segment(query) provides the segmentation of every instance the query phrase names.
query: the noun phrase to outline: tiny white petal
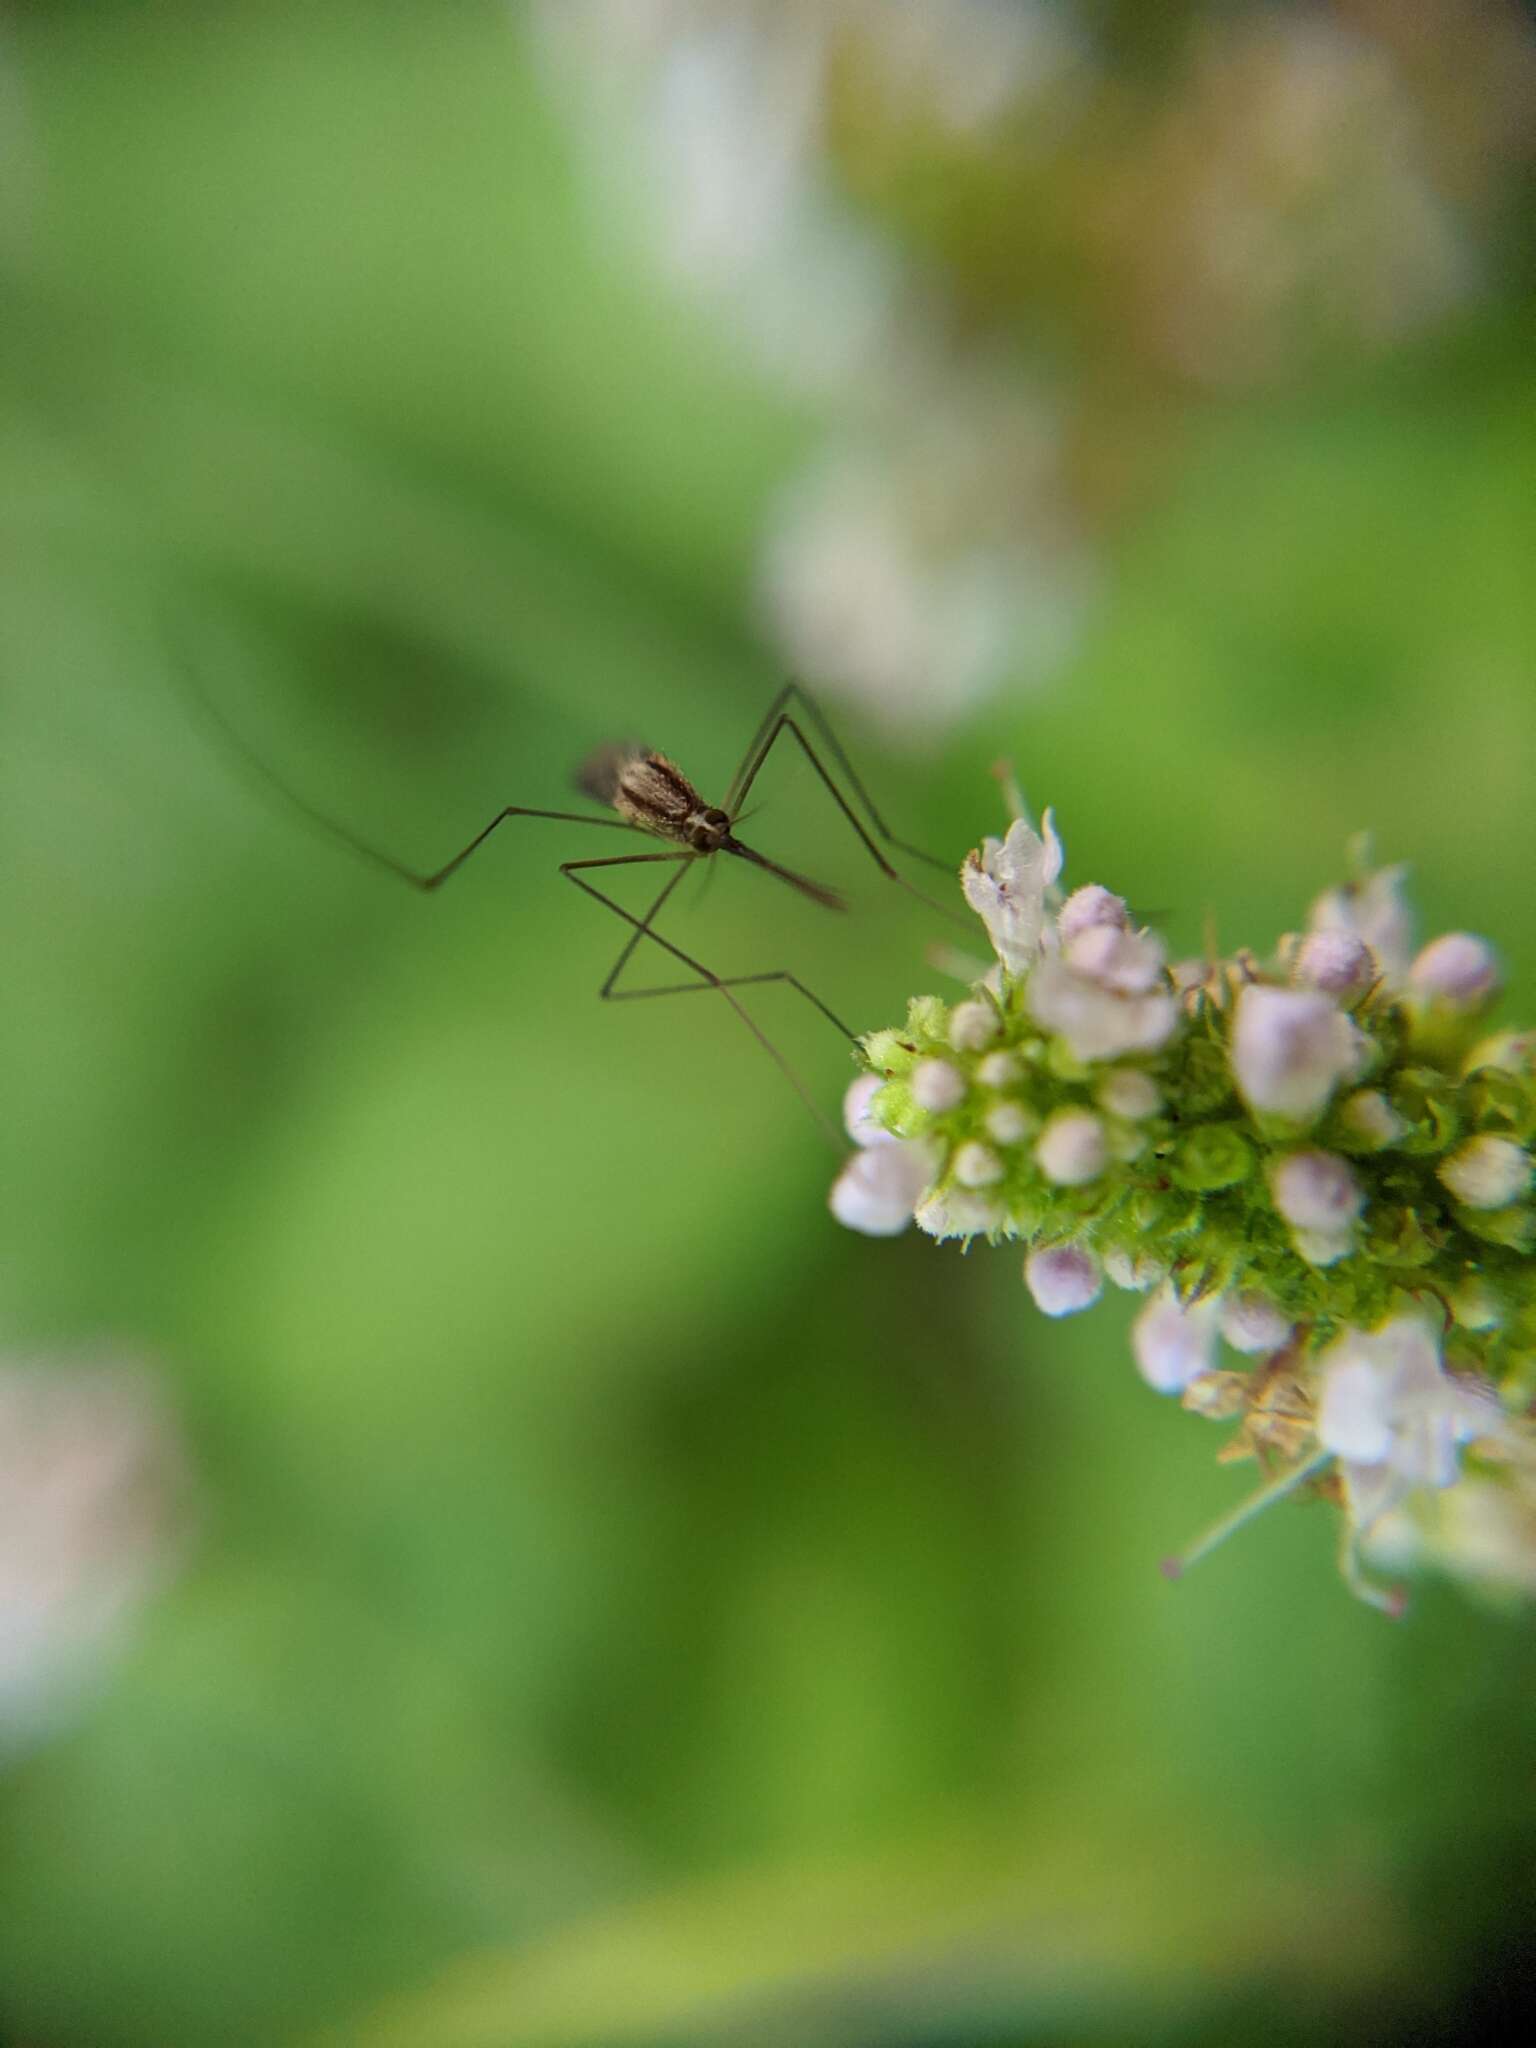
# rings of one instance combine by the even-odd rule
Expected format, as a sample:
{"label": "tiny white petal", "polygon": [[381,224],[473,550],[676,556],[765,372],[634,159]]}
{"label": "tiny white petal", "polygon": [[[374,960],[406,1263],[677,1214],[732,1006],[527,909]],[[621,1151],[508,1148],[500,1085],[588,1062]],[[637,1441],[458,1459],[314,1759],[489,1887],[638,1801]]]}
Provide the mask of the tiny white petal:
{"label": "tiny white petal", "polygon": [[964,1074],[950,1062],[931,1056],[920,1061],[914,1069],[911,1078],[912,1097],[919,1107],[931,1113],[942,1114],[958,1106],[968,1092]]}
{"label": "tiny white petal", "polygon": [[1084,1109],[1069,1108],[1056,1111],[1047,1120],[1034,1149],[1034,1157],[1046,1177],[1057,1185],[1078,1185],[1093,1179],[1104,1170],[1108,1157],[1105,1129],[1099,1117]]}
{"label": "tiny white petal", "polygon": [[1358,1077],[1368,1056],[1369,1040],[1328,996],[1318,991],[1283,988],[1257,983],[1245,985],[1239,994],[1232,1027],[1230,1057],[1237,1084],[1250,1107],[1301,1122],[1310,1121],[1323,1110],[1339,1083]]}
{"label": "tiny white petal", "polygon": [[980,1051],[999,1035],[1001,1024],[996,1007],[988,1001],[970,1000],[957,1005],[951,1014],[948,1033],[950,1044],[958,1051]]}
{"label": "tiny white petal", "polygon": [[1103,1076],[1096,1091],[1099,1104],[1110,1113],[1132,1121],[1141,1121],[1154,1115],[1162,1105],[1162,1092],[1148,1074],[1134,1068],[1114,1068]]}
{"label": "tiny white petal", "polygon": [[1138,1371],[1149,1386],[1160,1393],[1177,1394],[1212,1366],[1215,1350],[1219,1304],[1214,1297],[1183,1305],[1166,1287],[1151,1298],[1132,1324],[1131,1343]]}
{"label": "tiny white petal", "polygon": [[1038,1120],[1020,1104],[1010,1101],[1003,1101],[995,1104],[984,1117],[984,1126],[989,1136],[995,1143],[1005,1146],[1020,1143],[1036,1129]]}
{"label": "tiny white petal", "polygon": [[1498,1209],[1521,1198],[1529,1189],[1532,1163],[1529,1154],[1511,1140],[1486,1134],[1468,1139],[1438,1165],[1438,1177],[1457,1200],[1471,1209]]}
{"label": "tiny white petal", "polygon": [[1487,941],[1469,933],[1455,932],[1439,936],[1420,951],[1409,970],[1409,984],[1415,993],[1460,1008],[1476,1008],[1497,992],[1501,981],[1498,957]]}
{"label": "tiny white petal", "polygon": [[1355,1462],[1378,1463],[1389,1458],[1393,1440],[1388,1385],[1369,1359],[1345,1357],[1328,1369],[1324,1377],[1317,1421],[1318,1440],[1328,1449]]}
{"label": "tiny white petal", "polygon": [[953,1166],[954,1177],[963,1187],[978,1188],[993,1185],[1003,1178],[1005,1170],[1001,1161],[988,1147],[976,1141],[969,1141],[960,1147],[955,1156]]}
{"label": "tiny white petal", "polygon": [[1268,1354],[1281,1349],[1293,1335],[1293,1324],[1268,1298],[1254,1291],[1248,1290],[1225,1296],[1221,1302],[1220,1324],[1221,1334],[1232,1348],[1246,1355]]}
{"label": "tiny white petal", "polygon": [[1093,1305],[1102,1290],[1102,1275],[1098,1263],[1090,1253],[1078,1247],[1062,1246],[1031,1251],[1025,1262],[1024,1278],[1037,1307],[1048,1316],[1057,1317],[1078,1313]]}

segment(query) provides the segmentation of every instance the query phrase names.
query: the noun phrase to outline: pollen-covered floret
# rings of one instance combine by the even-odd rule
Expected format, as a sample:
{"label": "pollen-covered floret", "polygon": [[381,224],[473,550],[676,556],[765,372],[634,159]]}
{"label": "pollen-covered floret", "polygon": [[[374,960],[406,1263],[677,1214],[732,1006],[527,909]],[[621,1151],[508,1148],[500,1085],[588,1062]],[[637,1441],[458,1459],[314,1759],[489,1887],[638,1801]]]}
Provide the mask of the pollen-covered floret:
{"label": "pollen-covered floret", "polygon": [[[1237,1429],[1222,1457],[1264,1461],[1271,1496],[1309,1485],[1344,1505],[1350,1584],[1380,1605],[1393,1604],[1363,1574],[1375,1529],[1413,1521],[1423,1492],[1522,1482],[1522,1510],[1484,1518],[1531,1534],[1530,1571],[1505,1563],[1504,1580],[1536,1583],[1536,1195],[1536,1033],[1485,1034],[1500,978],[1492,948],[1471,934],[1451,933],[1414,955],[1401,869],[1361,872],[1314,903],[1304,934],[1283,939],[1268,960],[1247,951],[1169,969],[1161,937],[1135,925],[1122,897],[1094,883],[1061,897],[1062,849],[1048,817],[1042,834],[1022,819],[967,860],[963,894],[985,923],[998,963],[962,1003],[916,997],[903,1024],[862,1041],[865,1070],[850,1096],[850,1130],[861,1147],[834,1194],[834,1213],[871,1234],[916,1224],[931,1237],[1023,1241],[1027,1291],[1047,1316],[1073,1315],[1097,1301],[1104,1279],[1146,1297],[1131,1332],[1135,1364],[1149,1386]],[[1436,1516],[1437,1539],[1415,1553],[1447,1561],[1452,1515]]]}

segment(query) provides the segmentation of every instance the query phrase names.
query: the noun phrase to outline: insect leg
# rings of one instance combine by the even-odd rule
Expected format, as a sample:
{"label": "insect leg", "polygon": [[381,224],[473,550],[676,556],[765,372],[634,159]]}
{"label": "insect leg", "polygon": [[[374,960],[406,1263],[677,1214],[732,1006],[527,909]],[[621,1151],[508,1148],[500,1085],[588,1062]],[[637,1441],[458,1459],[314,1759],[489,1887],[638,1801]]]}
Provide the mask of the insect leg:
{"label": "insect leg", "polygon": [[[780,711],[743,779],[736,798],[737,805],[744,801],[779,737],[786,732],[792,735],[854,832],[883,874],[936,913],[969,933],[975,928],[972,920],[926,894],[905,878],[881,852],[798,724],[786,712]],[[912,850],[886,832],[887,840],[904,850]],[[838,749],[840,761],[846,766],[846,761]]]}
{"label": "insect leg", "polygon": [[[845,1144],[786,1059],[731,991],[740,986],[783,982],[794,988],[851,1043],[855,1035],[798,979],[784,970],[721,978],[654,929],[653,921],[685,870],[670,879],[643,917],[629,911],[586,879],[585,871],[659,862],[686,862],[695,857],[687,852],[620,856],[565,862],[560,865],[561,874],[633,928],[631,938],[599,990],[602,1000],[629,1000],[689,992],[718,991],[787,1078],[840,1155],[846,1150]],[[700,979],[632,990],[617,990],[613,984],[642,938],[660,947]]]}
{"label": "insect leg", "polygon": [[899,850],[946,874],[954,874],[955,864],[897,837],[886,824],[819,705],[800,683],[791,681],[780,689],[760,723],[735,776],[724,806],[734,817],[758,771],[789,705],[796,699],[814,727],[823,744],[879,836]]}
{"label": "insect leg", "polygon": [[507,818],[528,817],[633,832],[638,829],[627,820],[615,817],[514,806],[503,807],[457,854],[436,870],[418,870],[354,832],[287,784],[267,763],[187,670],[182,677],[187,696],[218,732],[223,743],[263,789],[324,836],[365,861],[422,892],[431,893],[443,885]]}

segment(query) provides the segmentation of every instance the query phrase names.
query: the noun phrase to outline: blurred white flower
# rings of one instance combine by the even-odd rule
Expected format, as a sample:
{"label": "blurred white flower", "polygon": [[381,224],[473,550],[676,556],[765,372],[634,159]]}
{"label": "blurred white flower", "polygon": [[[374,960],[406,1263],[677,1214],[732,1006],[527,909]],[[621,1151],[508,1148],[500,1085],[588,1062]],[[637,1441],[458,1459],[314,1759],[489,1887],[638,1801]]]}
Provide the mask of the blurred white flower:
{"label": "blurred white flower", "polygon": [[[822,688],[858,701],[864,711],[893,730],[926,733],[956,722],[988,697],[1006,674],[1019,683],[1044,680],[1058,669],[1076,642],[1094,585],[1088,561],[1055,503],[1055,485],[1041,464],[1020,459],[996,419],[987,426],[984,400],[945,409],[934,394],[916,390],[879,445],[835,448],[787,487],[770,513],[759,572],[761,608],[793,671]],[[912,423],[913,408],[927,418],[920,429]]]}
{"label": "blurred white flower", "polygon": [[1263,1295],[1251,1290],[1223,1296],[1220,1313],[1220,1334],[1231,1347],[1245,1355],[1260,1355],[1275,1352],[1290,1341],[1294,1333],[1293,1326],[1277,1307]]}
{"label": "blurred white flower", "polygon": [[185,1470],[180,1439],[158,1384],[145,1368],[127,1364],[26,1363],[0,1363],[0,1746],[29,1738],[56,1722],[111,1661],[144,1603],[172,1569],[184,1531]]}
{"label": "blurred white flower", "polygon": [[1423,145],[1418,112],[1383,48],[1319,12],[1260,9],[1210,23],[1184,88],[1169,95],[1163,134],[1148,141],[1143,177],[1149,203],[1144,258],[1149,309],[1161,344],[1182,373],[1217,387],[1288,376],[1335,348],[1354,353],[1387,347],[1448,317],[1475,288],[1476,269],[1470,244]]}

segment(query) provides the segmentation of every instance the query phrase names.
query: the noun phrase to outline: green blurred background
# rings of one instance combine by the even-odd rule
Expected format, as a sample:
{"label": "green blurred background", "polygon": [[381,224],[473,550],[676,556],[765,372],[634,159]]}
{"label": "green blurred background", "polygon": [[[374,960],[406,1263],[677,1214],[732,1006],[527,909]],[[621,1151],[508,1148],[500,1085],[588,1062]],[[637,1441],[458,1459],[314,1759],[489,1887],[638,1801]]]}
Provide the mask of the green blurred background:
{"label": "green blurred background", "polygon": [[[317,2042],[424,2048],[1477,2040],[1535,1998],[1536,1652],[1528,1620],[1429,1583],[1396,1629],[1343,1593],[1324,1512],[1281,1509],[1175,1589],[1154,1566],[1242,1490],[1206,1427],[1145,1390],[1127,1362],[1124,1301],[1061,1328],[1032,1312],[1013,1256],[849,1237],[825,1213],[832,1153],[725,1007],[699,997],[613,1008],[593,999],[622,934],[554,865],[624,847],[557,824],[509,825],[440,898],[413,899],[274,804],[199,707],[189,677],[295,789],[412,862],[441,861],[503,802],[565,806],[572,763],[606,737],[645,737],[718,795],[788,662],[801,660],[897,829],[957,860],[1002,814],[988,765],[1003,753],[1060,820],[1075,881],[1103,878],[1197,949],[1205,924],[1264,949],[1336,875],[1355,829],[1412,866],[1425,932],[1469,925],[1505,949],[1514,1018],[1536,1010],[1536,313],[1530,243],[1531,26],[1515,7],[866,4],[13,5],[0,14],[0,1062],[5,1091],[0,1343],[16,1356],[151,1359],[180,1412],[196,1499],[179,1569],[92,1693],[9,1750],[0,1786],[0,2026],[17,2046]],[[854,897],[839,921],[744,870],[689,883],[669,930],[723,972],[789,965],[862,1029],[932,985],[935,922],[888,890],[787,754],[762,781],[756,840]],[[931,702],[869,564],[894,521],[937,665],[966,632],[985,649]],[[753,1006],[831,1114],[851,1069],[836,1036],[778,990]]]}

